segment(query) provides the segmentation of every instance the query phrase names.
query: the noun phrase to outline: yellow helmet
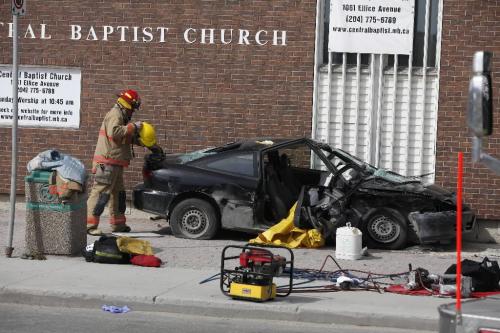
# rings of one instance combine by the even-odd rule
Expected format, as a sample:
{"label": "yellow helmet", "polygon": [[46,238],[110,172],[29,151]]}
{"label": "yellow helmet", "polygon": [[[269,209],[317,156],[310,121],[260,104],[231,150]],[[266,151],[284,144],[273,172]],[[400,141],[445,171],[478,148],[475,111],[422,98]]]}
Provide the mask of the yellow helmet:
{"label": "yellow helmet", "polygon": [[148,148],[153,147],[156,143],[156,135],[154,127],[150,124],[146,122],[142,122],[142,126],[139,132],[139,143],[144,146]]}

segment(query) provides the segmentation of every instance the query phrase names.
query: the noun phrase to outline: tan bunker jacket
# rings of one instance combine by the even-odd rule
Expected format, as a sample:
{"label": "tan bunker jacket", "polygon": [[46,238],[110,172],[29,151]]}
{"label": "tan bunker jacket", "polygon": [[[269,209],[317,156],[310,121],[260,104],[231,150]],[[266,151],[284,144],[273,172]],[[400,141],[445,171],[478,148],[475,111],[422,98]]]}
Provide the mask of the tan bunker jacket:
{"label": "tan bunker jacket", "polygon": [[116,104],[106,115],[100,128],[99,135],[93,159],[93,170],[96,164],[104,164],[115,165],[124,167],[128,166],[132,157],[132,149],[131,147],[134,141],[136,129],[133,123],[128,123],[128,118],[125,112]]}

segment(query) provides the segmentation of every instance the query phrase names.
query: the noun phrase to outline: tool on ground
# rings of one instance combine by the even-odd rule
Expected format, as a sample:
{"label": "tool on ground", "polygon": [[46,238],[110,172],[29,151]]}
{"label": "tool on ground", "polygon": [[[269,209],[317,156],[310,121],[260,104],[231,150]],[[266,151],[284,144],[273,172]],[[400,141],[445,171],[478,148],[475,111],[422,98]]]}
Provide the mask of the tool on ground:
{"label": "tool on ground", "polygon": [[439,294],[446,296],[456,296],[458,293],[457,288],[460,288],[460,295],[465,298],[470,297],[472,290],[472,278],[468,276],[461,276],[460,284],[456,282],[458,282],[457,278],[455,274],[446,274],[439,276]]}
{"label": "tool on ground", "polygon": [[413,270],[410,263],[410,269],[407,278],[407,282],[405,288],[408,290],[431,289],[433,283],[438,283],[438,276],[434,274],[429,274],[429,271],[423,268],[419,267]]}
{"label": "tool on ground", "polygon": [[358,284],[357,282],[350,277],[349,276],[341,275],[343,276],[339,276],[336,281],[336,286],[340,288],[342,290],[350,290],[352,286],[354,286]]}
{"label": "tool on ground", "polygon": [[456,275],[452,274],[445,274],[441,275],[431,274],[425,269],[419,267],[413,271],[410,264],[410,269],[405,286],[405,290],[420,290],[425,289],[443,296],[454,296],[459,285],[461,289],[461,296],[468,298],[473,290],[472,285],[472,278],[468,276],[461,276],[461,283],[457,285]]}
{"label": "tool on ground", "polygon": [[[290,249],[278,246],[262,245],[248,245],[242,246],[230,245],[223,248],[221,259],[220,289],[226,295],[236,299],[248,300],[261,302],[273,299],[277,296],[283,297],[287,296],[292,292],[293,270],[293,253]],[[283,276],[289,279],[288,284],[278,289],[272,279]],[[233,269],[227,268],[229,263],[234,263],[236,260],[239,264]],[[274,254],[269,249],[275,249],[280,252],[280,255]],[[281,253],[287,253],[288,255],[281,255]]]}

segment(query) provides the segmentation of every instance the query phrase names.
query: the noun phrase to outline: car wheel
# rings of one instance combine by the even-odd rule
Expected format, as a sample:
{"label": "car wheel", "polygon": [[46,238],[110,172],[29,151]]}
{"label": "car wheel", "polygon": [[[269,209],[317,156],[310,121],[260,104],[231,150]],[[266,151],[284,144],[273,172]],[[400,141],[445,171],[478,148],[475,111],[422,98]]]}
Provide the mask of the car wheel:
{"label": "car wheel", "polygon": [[219,229],[219,220],[214,208],[209,202],[199,199],[193,198],[182,201],[175,206],[170,217],[170,224],[173,235],[180,238],[201,239],[211,239],[216,235]]}
{"label": "car wheel", "polygon": [[401,249],[407,244],[408,232],[408,226],[402,215],[397,211],[390,209],[379,209],[369,215],[365,220],[363,230],[368,247],[386,249]]}

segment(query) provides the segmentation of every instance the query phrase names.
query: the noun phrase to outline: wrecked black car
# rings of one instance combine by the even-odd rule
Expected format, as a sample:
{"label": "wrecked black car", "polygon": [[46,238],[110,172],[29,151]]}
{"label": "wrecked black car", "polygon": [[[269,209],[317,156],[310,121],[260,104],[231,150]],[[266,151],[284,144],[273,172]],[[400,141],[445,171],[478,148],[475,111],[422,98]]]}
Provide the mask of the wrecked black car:
{"label": "wrecked black car", "polygon": [[[137,209],[160,215],[169,220],[172,232],[177,237],[200,239],[212,239],[221,228],[256,233],[263,231],[287,217],[292,206],[297,203],[294,218],[295,225],[302,228],[317,228],[326,237],[334,236],[335,230],[348,222],[362,230],[365,243],[372,248],[399,249],[413,243],[430,243],[452,239],[455,234],[456,203],[454,194],[435,185],[425,185],[418,177],[406,177],[393,172],[374,167],[343,151],[307,138],[294,139],[265,139],[237,142],[214,148],[209,148],[185,154],[166,154],[154,153],[146,156],[143,172],[144,183],[134,187],[134,205]],[[475,214],[464,204],[463,219],[464,233],[472,230],[475,223]]]}

